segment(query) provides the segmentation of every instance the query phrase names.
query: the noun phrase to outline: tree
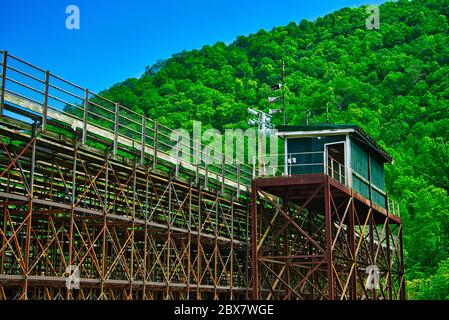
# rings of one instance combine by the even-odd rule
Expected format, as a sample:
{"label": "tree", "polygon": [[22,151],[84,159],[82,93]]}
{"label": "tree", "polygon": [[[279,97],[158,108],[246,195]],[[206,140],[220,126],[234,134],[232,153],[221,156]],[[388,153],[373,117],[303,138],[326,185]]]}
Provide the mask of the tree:
{"label": "tree", "polygon": [[[190,127],[193,120],[203,121],[203,125],[221,129],[246,126],[248,106],[266,110],[272,106],[267,103],[271,85],[280,80],[282,58],[286,63],[286,91],[289,124],[305,124],[306,109],[312,111],[312,123],[325,122],[327,106],[333,123],[357,123],[385,146],[395,158],[395,164],[386,169],[386,185],[390,195],[401,200],[401,205],[406,253],[406,270],[412,298],[448,298],[449,236],[448,192],[449,188],[449,46],[449,0],[402,0],[394,2],[386,2],[381,7],[382,17],[381,30],[367,30],[364,23],[366,16],[364,7],[343,9],[312,22],[307,20],[257,32],[246,37],[240,36],[229,46],[221,42],[205,46],[200,50],[184,51],[151,65],[140,79],[129,79],[103,92],[105,96],[171,127]],[[283,120],[279,117],[274,120],[277,125]],[[98,108],[100,114],[106,114]]]}

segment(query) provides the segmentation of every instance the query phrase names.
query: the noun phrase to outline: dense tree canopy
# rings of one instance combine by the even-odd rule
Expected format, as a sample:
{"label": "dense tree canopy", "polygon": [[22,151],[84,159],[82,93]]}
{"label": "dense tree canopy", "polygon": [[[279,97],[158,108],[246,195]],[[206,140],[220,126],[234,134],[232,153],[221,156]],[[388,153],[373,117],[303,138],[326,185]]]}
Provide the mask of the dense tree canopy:
{"label": "dense tree canopy", "polygon": [[288,124],[305,123],[306,110],[312,110],[312,123],[325,123],[327,106],[330,110],[332,123],[355,123],[360,125],[395,157],[395,163],[387,168],[386,178],[388,193],[400,201],[402,218],[404,223],[407,277],[410,298],[449,299],[449,143],[449,0],[402,0],[383,4],[380,8],[380,30],[368,30],[365,25],[367,15],[364,7],[343,9],[312,22],[304,20],[268,31],[262,30],[246,37],[240,36],[230,46],[220,42],[202,49],[182,52],[146,68],[145,74],[139,79],[129,79],[103,92],[105,96],[174,128],[182,126],[188,127],[194,119],[219,129],[247,126],[246,107],[255,107],[265,110],[271,108],[266,98],[271,94],[270,85],[280,82],[281,61],[285,58]]}

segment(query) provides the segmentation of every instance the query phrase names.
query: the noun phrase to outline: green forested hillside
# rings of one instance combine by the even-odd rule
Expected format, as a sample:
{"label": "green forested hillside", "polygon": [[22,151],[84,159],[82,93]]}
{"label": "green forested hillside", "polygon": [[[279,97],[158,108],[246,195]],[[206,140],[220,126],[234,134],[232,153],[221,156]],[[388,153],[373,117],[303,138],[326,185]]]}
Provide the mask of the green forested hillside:
{"label": "green forested hillside", "polygon": [[298,24],[293,22],[286,26],[277,27],[270,31],[261,30],[247,37],[239,37],[230,45],[219,43],[196,50],[176,54],[147,68],[146,73],[139,79],[129,79],[103,92],[108,97],[136,110],[145,112],[148,116],[174,128],[190,125],[194,119],[219,129],[247,126],[246,108],[255,107],[266,110],[274,106],[268,104],[267,97],[271,95],[270,86],[280,80],[281,61],[285,58],[288,119],[289,124],[305,123],[306,109],[312,112],[311,123],[324,123],[326,118],[325,111],[329,106],[332,123],[358,123],[394,156],[396,162],[387,170],[387,187],[390,194],[401,202],[401,214],[404,224],[405,256],[409,298],[449,299],[449,129],[449,0],[403,0],[386,3],[380,7],[381,22],[380,30],[369,30],[365,28],[366,8],[344,9],[312,22],[303,20]]}

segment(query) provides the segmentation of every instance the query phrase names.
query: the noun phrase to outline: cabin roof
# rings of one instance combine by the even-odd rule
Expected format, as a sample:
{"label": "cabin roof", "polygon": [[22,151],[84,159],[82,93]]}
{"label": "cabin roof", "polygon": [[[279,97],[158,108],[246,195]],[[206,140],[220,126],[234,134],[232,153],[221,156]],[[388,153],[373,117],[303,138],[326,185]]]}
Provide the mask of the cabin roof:
{"label": "cabin roof", "polygon": [[384,161],[384,163],[393,163],[393,157],[386,152],[382,147],[361,128],[357,125],[353,124],[322,124],[320,125],[316,125],[280,126],[277,127],[277,135],[281,137],[292,137],[310,136],[329,135],[348,134],[360,143],[364,144],[379,155]]}

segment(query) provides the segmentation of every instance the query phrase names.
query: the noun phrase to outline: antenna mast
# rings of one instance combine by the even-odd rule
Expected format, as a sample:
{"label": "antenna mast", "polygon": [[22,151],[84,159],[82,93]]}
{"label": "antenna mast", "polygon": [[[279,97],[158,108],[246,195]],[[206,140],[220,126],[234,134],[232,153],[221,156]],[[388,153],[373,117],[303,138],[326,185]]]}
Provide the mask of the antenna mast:
{"label": "antenna mast", "polygon": [[272,96],[268,97],[268,102],[270,103],[274,103],[282,99],[282,108],[280,109],[270,109],[269,113],[270,115],[283,112],[283,124],[286,125],[286,110],[285,83],[285,62],[283,58],[282,63],[282,78],[281,82],[271,86],[271,90],[272,92],[280,90],[282,90],[282,96]]}
{"label": "antenna mast", "polygon": [[285,94],[285,61],[283,58],[282,63],[282,100],[284,116],[283,123],[285,127],[286,124],[286,117]]}

